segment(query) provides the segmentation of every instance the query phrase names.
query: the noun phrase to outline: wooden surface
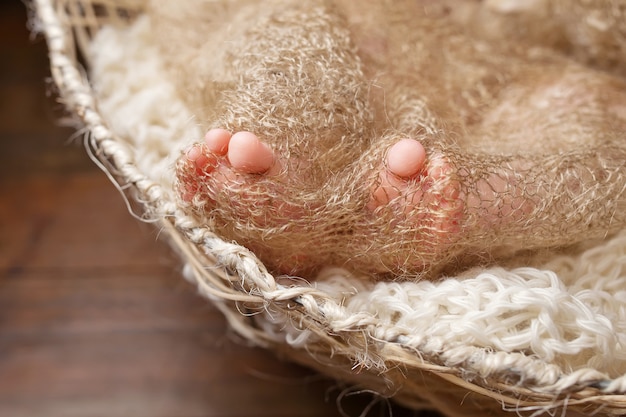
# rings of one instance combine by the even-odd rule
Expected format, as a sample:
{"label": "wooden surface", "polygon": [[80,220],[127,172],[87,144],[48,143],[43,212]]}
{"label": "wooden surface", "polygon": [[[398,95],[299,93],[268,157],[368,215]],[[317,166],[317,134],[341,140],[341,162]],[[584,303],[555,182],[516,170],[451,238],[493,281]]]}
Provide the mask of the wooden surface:
{"label": "wooden surface", "polygon": [[159,238],[156,230],[131,218],[115,188],[87,157],[80,143],[80,137],[71,140],[74,129],[57,127],[63,109],[49,94],[46,47],[42,38],[31,39],[26,28],[26,9],[18,0],[0,2],[0,259],[0,417],[144,416],[149,417],[233,416],[389,416],[415,416],[419,414],[379,401],[365,411],[376,398],[369,394],[354,394],[337,401],[344,387],[307,370],[279,361],[272,353],[246,346],[228,330],[221,315],[180,277],[180,262]]}

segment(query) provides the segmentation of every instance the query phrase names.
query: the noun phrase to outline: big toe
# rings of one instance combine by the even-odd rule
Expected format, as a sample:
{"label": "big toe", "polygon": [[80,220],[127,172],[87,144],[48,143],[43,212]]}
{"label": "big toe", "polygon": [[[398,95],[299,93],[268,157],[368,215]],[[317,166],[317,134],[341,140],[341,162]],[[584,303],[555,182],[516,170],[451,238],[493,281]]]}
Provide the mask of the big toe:
{"label": "big toe", "polygon": [[393,174],[404,179],[409,179],[418,176],[424,168],[426,157],[426,153],[424,148],[420,142],[412,139],[404,139],[399,141],[389,148],[387,156],[387,169]]}
{"label": "big toe", "polygon": [[270,147],[259,139],[255,134],[248,132],[238,132],[231,136],[228,146],[227,156],[230,164],[236,170],[244,173],[259,174],[268,172],[275,164],[275,158],[274,153]]}
{"label": "big toe", "polygon": [[[379,206],[387,204],[405,193],[409,181],[422,175],[425,169],[426,153],[424,148],[420,142],[410,139],[404,139],[395,143],[388,149],[385,162],[379,174],[379,181],[372,191],[371,199],[368,205],[369,210],[374,210]],[[416,194],[420,194],[416,198],[422,193],[418,191]]]}

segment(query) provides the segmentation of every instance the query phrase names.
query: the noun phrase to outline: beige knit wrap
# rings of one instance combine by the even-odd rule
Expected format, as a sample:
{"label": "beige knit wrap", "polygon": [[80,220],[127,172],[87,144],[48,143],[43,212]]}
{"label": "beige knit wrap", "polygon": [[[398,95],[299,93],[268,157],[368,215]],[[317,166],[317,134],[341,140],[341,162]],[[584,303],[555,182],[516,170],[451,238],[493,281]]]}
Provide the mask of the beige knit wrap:
{"label": "beige knit wrap", "polygon": [[[197,187],[196,199],[187,208],[224,235],[249,247],[274,271],[309,276],[323,265],[345,266],[354,271],[401,277],[428,276],[528,250],[559,247],[606,236],[622,228],[626,219],[624,187],[626,183],[626,81],[582,64],[553,48],[562,44],[551,38],[539,46],[544,24],[551,28],[556,24],[543,3],[510,15],[497,16],[498,6],[474,5],[461,1],[437,2],[396,1],[392,2],[316,1],[284,1],[263,2],[205,2],[170,3],[154,2],[155,35],[183,100],[194,110],[199,126],[251,131],[270,144],[285,166],[280,176],[238,175],[233,178],[199,177],[192,166],[179,166],[179,188]],[[386,149],[402,138],[418,139],[427,149],[429,165],[446,161],[448,173],[440,178],[425,176],[410,180],[408,190],[395,200],[373,211],[365,209],[385,160]],[[625,64],[612,58],[598,63],[593,57],[601,47],[611,51],[618,47],[626,22],[613,18],[612,37],[597,38],[582,62],[596,62],[619,74]],[[536,34],[523,43],[517,30],[494,38],[494,28],[479,25],[482,20],[520,25],[532,17],[539,23]],[[562,39],[574,23],[596,10],[582,9],[582,1],[567,14],[557,32]],[[553,14],[563,12],[561,3],[553,3]],[[569,37],[576,42],[583,34],[574,31]],[[573,56],[580,57],[585,46],[580,44]],[[597,12],[612,11],[608,3]],[[423,193],[418,200],[405,194]]]}

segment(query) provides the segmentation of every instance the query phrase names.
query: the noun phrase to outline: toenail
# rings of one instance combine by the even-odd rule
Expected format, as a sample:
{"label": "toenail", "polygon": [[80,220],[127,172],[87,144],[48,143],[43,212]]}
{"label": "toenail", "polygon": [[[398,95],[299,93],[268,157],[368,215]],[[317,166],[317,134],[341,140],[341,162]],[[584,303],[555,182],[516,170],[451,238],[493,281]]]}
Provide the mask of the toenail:
{"label": "toenail", "polygon": [[411,178],[422,172],[426,156],[424,148],[418,141],[411,139],[403,139],[392,146],[389,151],[387,158],[387,165],[389,170],[394,174],[402,178]]}

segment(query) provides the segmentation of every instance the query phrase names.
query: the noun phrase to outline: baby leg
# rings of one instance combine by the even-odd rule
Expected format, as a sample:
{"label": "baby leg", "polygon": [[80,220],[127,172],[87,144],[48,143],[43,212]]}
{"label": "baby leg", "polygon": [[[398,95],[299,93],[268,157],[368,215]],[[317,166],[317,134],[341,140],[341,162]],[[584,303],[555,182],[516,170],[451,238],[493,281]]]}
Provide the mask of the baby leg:
{"label": "baby leg", "polygon": [[368,241],[365,258],[377,260],[377,270],[389,269],[395,273],[406,271],[426,275],[451,262],[462,265],[463,257],[509,255],[522,250],[568,245],[587,239],[602,238],[623,228],[626,223],[626,136],[626,85],[618,79],[597,72],[562,66],[542,69],[546,76],[533,78],[534,82],[502,95],[503,100],[484,120],[484,128],[472,134],[502,134],[506,143],[517,143],[509,153],[489,153],[460,148],[436,137],[447,133],[420,129],[399,142],[394,135],[371,148],[364,166],[372,166],[376,158],[384,162],[378,169],[368,207],[381,231]]}
{"label": "baby leg", "polygon": [[184,205],[224,237],[236,240],[254,250],[273,270],[286,273],[307,271],[325,263],[333,254],[332,248],[319,247],[311,257],[311,229],[326,230],[327,212],[332,211],[334,191],[325,186],[328,176],[335,176],[367,144],[370,120],[367,98],[367,86],[344,24],[333,12],[312,2],[302,4],[285,2],[283,9],[252,23],[245,36],[230,43],[231,55],[224,64],[240,81],[222,93],[216,117],[204,141],[194,146],[181,156],[177,166],[178,190]]}
{"label": "baby leg", "polygon": [[239,83],[233,88],[225,91],[218,107],[220,113],[211,127],[224,128],[234,132],[244,130],[255,132],[281,153],[312,162],[311,168],[322,166],[324,170],[336,170],[360,153],[367,142],[371,121],[368,98],[368,85],[363,75],[360,60],[352,43],[345,21],[333,9],[320,5],[318,1],[301,2],[290,1],[278,3],[278,7],[285,8],[256,23],[234,47],[227,63],[230,70],[238,75]]}
{"label": "baby leg", "polygon": [[[547,64],[529,72],[518,87],[503,92],[500,103],[484,118],[482,126],[473,133],[479,135],[495,132],[505,138],[514,154],[501,160],[514,170],[514,186],[525,205],[524,215],[511,223],[505,215],[496,225],[492,240],[514,247],[519,245],[528,248],[561,245],[605,236],[622,228],[626,222],[624,214],[626,178],[626,83],[618,78],[564,61],[559,65]],[[482,197],[486,194],[471,172],[467,170],[468,184],[478,184],[474,188]],[[504,172],[495,166],[487,172]],[[481,223],[477,217],[475,223]]]}
{"label": "baby leg", "polygon": [[[443,154],[432,153],[425,158],[421,145],[404,143],[407,139],[390,145],[386,154],[386,164],[380,168],[377,180],[371,190],[371,198],[366,210],[370,212],[371,227],[361,229],[371,235],[360,237],[357,230],[352,237],[357,241],[367,242],[354,253],[361,253],[370,270],[381,273],[429,275],[453,263],[460,267],[466,266],[469,260],[513,255],[517,251],[570,245],[584,240],[603,238],[622,229],[626,223],[626,150],[624,146],[606,143],[596,148],[583,147],[571,152],[535,156],[497,156],[448,150]],[[411,175],[398,169],[416,167],[420,167]],[[409,164],[402,160],[412,153],[413,157]]]}

